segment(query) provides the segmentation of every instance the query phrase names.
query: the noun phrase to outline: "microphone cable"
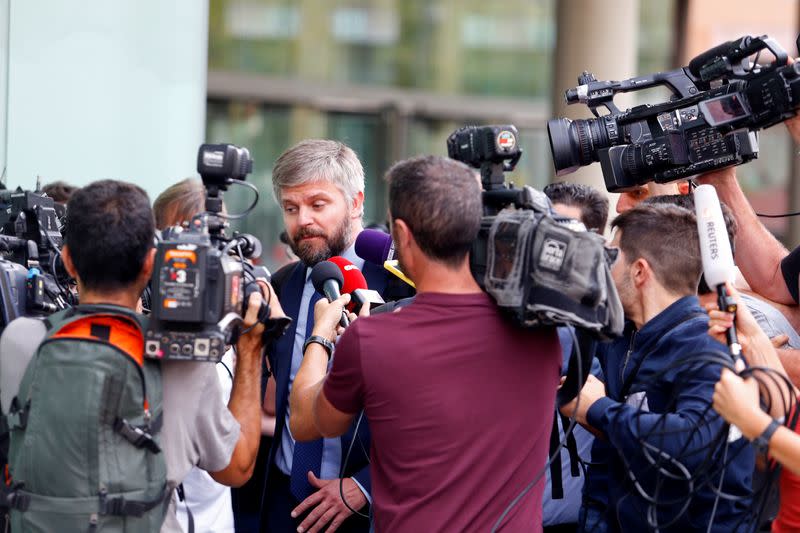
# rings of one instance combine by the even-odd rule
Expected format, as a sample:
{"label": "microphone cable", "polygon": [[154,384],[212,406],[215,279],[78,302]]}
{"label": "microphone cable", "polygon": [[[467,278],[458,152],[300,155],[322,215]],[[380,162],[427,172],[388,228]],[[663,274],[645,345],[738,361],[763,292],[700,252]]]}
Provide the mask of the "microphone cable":
{"label": "microphone cable", "polygon": [[[729,425],[724,422],[709,443],[692,450],[688,449],[691,441],[687,440],[678,451],[670,453],[651,443],[660,437],[663,444],[665,437],[671,440],[678,434],[692,434],[710,429],[715,420],[707,416],[713,407],[710,399],[692,428],[676,430],[663,430],[668,412],[662,415],[662,421],[653,424],[649,432],[645,433],[637,416],[637,429],[643,456],[652,469],[650,477],[651,492],[645,489],[624,453],[618,453],[634,489],[648,504],[647,515],[648,525],[655,531],[672,526],[687,512],[694,496],[700,489],[707,488],[714,494],[715,498],[708,526],[708,532],[712,528],[720,500],[748,502],[753,513],[744,513],[733,531],[737,531],[744,525],[748,529],[761,523],[777,473],[774,467],[768,470],[766,483],[757,491],[743,495],[725,493],[722,489],[727,468],[735,462],[739,454],[749,449],[749,445],[739,444],[731,457],[728,439]],[[770,411],[774,403],[783,408],[783,412],[790,413],[785,423],[792,428],[796,425],[798,416],[797,398],[788,378],[775,370],[761,367],[751,367],[738,374],[745,378],[752,376],[767,393],[765,410]],[[647,390],[666,373],[681,367],[681,381],[674,383],[667,406],[673,405],[685,381],[697,380],[702,372],[708,372],[708,364],[732,369],[733,365],[728,354],[721,351],[707,350],[677,360],[649,378],[643,385],[642,389]],[[685,496],[677,498],[665,498],[661,493],[666,483],[680,481],[686,484]],[[772,392],[776,387],[769,388],[768,384],[785,386],[789,392],[788,397],[772,398]],[[690,468],[685,461],[701,453],[705,453],[706,457]],[[659,507],[668,507],[663,511],[673,518],[666,523],[659,523]],[[715,459],[721,455],[721,462]],[[719,482],[713,482],[719,475]]]}
{"label": "microphone cable", "polygon": [[[358,439],[358,431],[364,416],[364,412],[363,409],[360,413],[354,428],[353,436],[348,447],[345,457],[340,467],[339,476],[339,490],[341,499],[347,508],[354,514],[371,520],[371,510],[369,515],[359,511],[350,506],[345,496],[343,487],[344,475],[356,438],[360,443],[361,439]],[[369,460],[369,455],[367,454],[368,462]],[[361,443],[362,447],[363,450],[363,443]]]}

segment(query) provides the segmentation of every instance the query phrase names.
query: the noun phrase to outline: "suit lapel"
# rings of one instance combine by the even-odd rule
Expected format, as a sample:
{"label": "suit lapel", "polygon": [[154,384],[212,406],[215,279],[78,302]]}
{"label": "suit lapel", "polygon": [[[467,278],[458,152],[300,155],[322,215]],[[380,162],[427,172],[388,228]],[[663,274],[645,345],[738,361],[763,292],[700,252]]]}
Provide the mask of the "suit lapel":
{"label": "suit lapel", "polygon": [[288,385],[291,367],[291,361],[301,298],[305,282],[305,274],[306,268],[302,263],[298,263],[281,291],[280,303],[286,315],[292,318],[293,322],[287,330],[276,343],[274,360],[276,361],[275,377],[276,381],[276,399],[278,403],[276,407],[276,415],[281,422],[285,417],[285,410],[288,397]]}

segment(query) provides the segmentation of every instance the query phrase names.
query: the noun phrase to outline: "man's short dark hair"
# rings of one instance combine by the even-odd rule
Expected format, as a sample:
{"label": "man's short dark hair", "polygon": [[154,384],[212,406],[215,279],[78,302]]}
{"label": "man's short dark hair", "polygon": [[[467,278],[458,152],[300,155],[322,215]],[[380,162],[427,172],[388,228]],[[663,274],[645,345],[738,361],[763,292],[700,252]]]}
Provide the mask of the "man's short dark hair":
{"label": "man's short dark hair", "polygon": [[646,259],[661,285],[674,294],[686,295],[695,294],[702,269],[699,240],[695,214],[687,209],[671,205],[646,204],[642,203],[616,217],[611,225],[621,231],[620,246],[629,264],[641,257]]}
{"label": "man's short dark hair", "polygon": [[69,200],[67,207],[68,212],[65,231],[65,243],[69,248],[69,252],[80,279],[85,286],[93,290],[115,290],[127,287],[136,280],[142,269],[146,255],[153,246],[154,230],[154,219],[147,194],[144,190],[133,184],[112,180],[101,180],[93,183],[76,191]]}
{"label": "man's short dark hair", "polygon": [[458,161],[438,156],[422,156],[398,162],[387,171],[386,178],[388,182],[390,215],[393,220],[402,219],[408,226],[421,250],[430,258],[456,267],[468,253],[479,232],[482,209],[480,185],[474,171]]}
{"label": "man's short dark hair", "polygon": [[581,212],[581,221],[587,229],[601,233],[605,230],[608,217],[609,207],[609,199],[598,190],[588,185],[577,183],[558,182],[547,185],[543,190],[544,194],[550,199],[553,204],[558,203],[579,208]]}
{"label": "man's short dark hair", "polygon": [[[692,212],[695,212],[695,204],[693,195],[674,194],[672,195],[660,195],[650,197],[642,201],[643,204],[654,205],[662,204],[673,205],[687,209]],[[730,208],[725,203],[720,202],[723,218],[726,228],[731,246],[733,248],[736,235],[738,231],[738,224]]]}

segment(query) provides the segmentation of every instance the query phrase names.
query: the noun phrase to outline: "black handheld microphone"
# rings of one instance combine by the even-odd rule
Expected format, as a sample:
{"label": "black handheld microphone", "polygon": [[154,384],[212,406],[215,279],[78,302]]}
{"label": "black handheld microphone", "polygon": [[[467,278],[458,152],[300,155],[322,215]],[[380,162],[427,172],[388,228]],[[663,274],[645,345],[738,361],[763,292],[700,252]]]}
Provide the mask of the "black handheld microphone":
{"label": "black handheld microphone", "polygon": [[[329,261],[322,261],[313,267],[311,274],[312,283],[316,291],[322,294],[331,302],[337,299],[341,296],[341,289],[344,283],[344,279],[340,269],[336,264]],[[349,326],[349,320],[344,310],[339,324],[343,327]]]}

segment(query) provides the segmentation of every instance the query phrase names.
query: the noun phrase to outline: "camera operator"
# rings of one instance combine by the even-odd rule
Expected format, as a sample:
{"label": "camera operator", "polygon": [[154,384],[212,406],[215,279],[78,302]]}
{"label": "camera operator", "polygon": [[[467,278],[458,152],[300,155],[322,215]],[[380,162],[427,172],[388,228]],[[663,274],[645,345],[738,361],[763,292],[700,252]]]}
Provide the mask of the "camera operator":
{"label": "camera operator", "polygon": [[609,203],[608,198],[598,190],[588,185],[576,183],[562,182],[548,184],[542,191],[551,201],[553,208],[558,214],[576,219],[583,223],[587,230],[603,234],[608,219]]}
{"label": "camera operator", "polygon": [[[363,408],[372,432],[371,460],[376,531],[488,531],[544,464],[560,365],[560,353],[555,329],[519,329],[503,316],[489,296],[480,290],[469,269],[468,252],[478,233],[482,210],[480,187],[471,169],[455,160],[429,156],[398,162],[387,173],[391,230],[402,269],[415,283],[419,292],[414,302],[400,311],[357,320],[340,338],[330,374],[326,375],[329,352],[347,295],[331,303],[322,300],[315,305],[316,322],[291,397],[293,435],[302,440],[343,434]],[[541,530],[541,480],[500,525],[503,531]]]}
{"label": "camera operator", "polygon": [[[544,533],[564,533],[577,530],[581,505],[581,495],[584,484],[584,468],[577,468],[578,476],[574,475],[573,455],[566,445],[561,451],[561,498],[554,498],[553,477],[548,468],[543,498],[543,517]],[[560,215],[570,217],[582,222],[587,229],[602,234],[606,226],[609,208],[608,198],[598,190],[588,185],[568,182],[556,182],[546,186],[543,191],[552,203],[553,210]],[[577,426],[572,430],[575,441],[575,452],[580,459],[589,458],[595,437],[582,427]],[[562,375],[566,373],[572,349],[573,338],[572,327],[565,326],[557,328],[562,349]],[[564,418],[558,416],[559,441],[563,443],[565,426]],[[602,374],[597,358],[592,359],[592,373],[599,378]]]}
{"label": "camera operator", "polygon": [[[264,327],[255,321],[262,298],[257,292],[249,301],[244,321],[247,332],[242,335],[237,346],[239,370],[234,379],[230,400],[225,407],[215,367],[211,364],[164,360],[161,364],[164,421],[161,437],[161,444],[166,464],[168,489],[172,497],[161,531],[182,531],[175,517],[175,497],[173,493],[194,465],[204,469],[218,482],[232,486],[243,484],[251,475],[260,439],[260,412],[261,334]],[[151,277],[155,252],[153,248],[154,220],[147,195],[139,186],[112,180],[94,182],[75,192],[68,202],[68,217],[62,256],[66,270],[77,280],[81,305],[102,304],[126,310],[136,310],[142,292]],[[10,323],[0,339],[0,353],[15,353],[19,360],[29,360],[46,334],[44,322],[23,318]],[[56,457],[60,450],[54,449],[51,453]]]}
{"label": "camera operator", "polygon": [[[651,519],[671,525],[663,531],[695,530],[728,531],[747,513],[744,502],[750,495],[754,456],[740,441],[731,445],[721,490],[742,500],[720,499],[716,504],[713,488],[720,480],[699,480],[695,492],[687,494],[685,483],[659,485],[650,456],[677,457],[690,476],[707,476],[701,464],[722,426],[721,418],[706,414],[720,370],[717,365],[678,364],[684,357],[706,350],[724,350],[723,346],[707,336],[708,318],[695,295],[702,268],[695,215],[688,210],[672,206],[640,205],[617,217],[611,225],[617,229],[612,245],[619,248],[619,255],[611,270],[628,322],[624,337],[599,348],[598,354],[606,384],[590,376],[580,394],[576,419],[603,436],[607,443],[596,440],[592,453],[592,463],[605,463],[605,468],[590,468],[586,482],[586,501],[607,506],[586,513],[595,519],[601,513],[599,531],[644,531],[652,529]],[[665,501],[654,509],[632,485],[628,476],[636,479],[637,486]],[[562,407],[562,414],[573,415],[576,400]],[[685,514],[679,516],[681,498],[691,498]],[[604,483],[597,483],[593,476],[608,475]],[[585,531],[596,530],[585,523]]]}
{"label": "camera operator", "polygon": [[[204,470],[195,466],[183,481],[184,498],[177,506],[178,518],[185,530],[188,523],[187,509],[192,513],[196,532],[234,532],[234,514],[231,489],[217,482]],[[187,223],[195,216],[205,211],[206,191],[201,179],[187,178],[169,187],[160,194],[153,203],[153,208],[157,230],[163,230],[169,227]],[[236,364],[234,351],[229,349],[216,366],[224,403],[229,402]],[[262,412],[262,429],[274,427],[274,417]],[[274,300],[269,304],[281,313],[278,301]],[[274,384],[271,388],[274,404]],[[256,478],[247,483],[259,482]],[[256,523],[259,515],[255,513]]]}

